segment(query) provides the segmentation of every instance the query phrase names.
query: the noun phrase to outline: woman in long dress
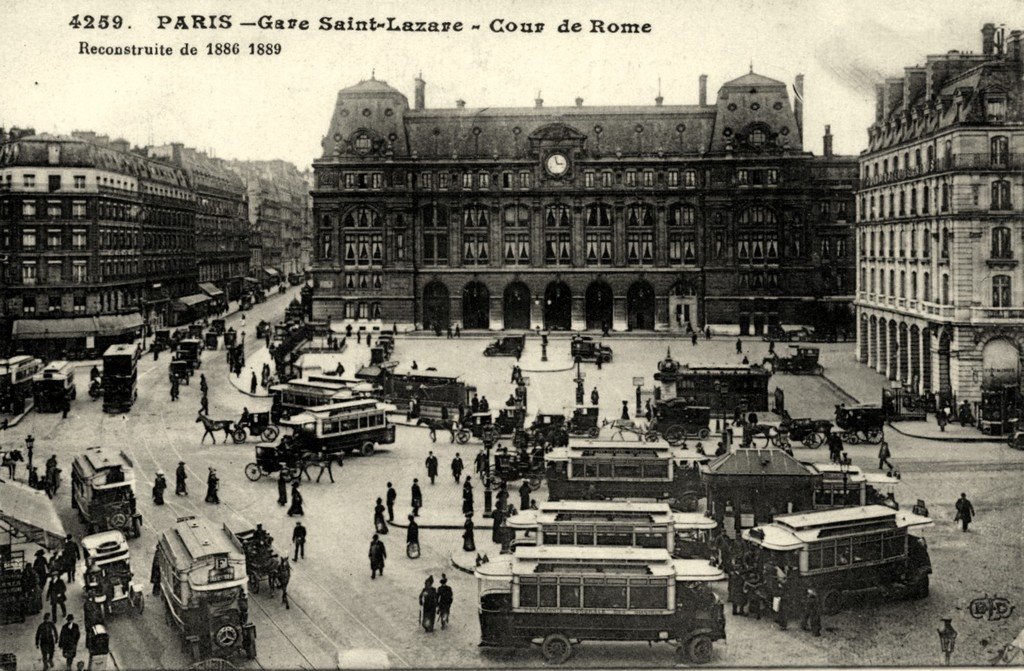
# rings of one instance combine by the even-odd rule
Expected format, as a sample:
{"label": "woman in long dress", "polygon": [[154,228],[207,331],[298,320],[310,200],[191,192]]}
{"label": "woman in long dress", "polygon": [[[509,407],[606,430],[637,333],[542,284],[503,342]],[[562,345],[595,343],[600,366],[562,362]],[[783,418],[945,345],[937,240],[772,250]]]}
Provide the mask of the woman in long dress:
{"label": "woman in long dress", "polygon": [[464,525],[463,542],[463,550],[467,552],[475,552],[474,524],[471,513],[470,515],[466,515],[466,520]]}
{"label": "woman in long dress", "polygon": [[375,529],[378,534],[388,534],[388,527],[384,517],[385,506],[384,506],[380,497],[376,498],[376,504],[374,510],[374,517],[373,517]]}

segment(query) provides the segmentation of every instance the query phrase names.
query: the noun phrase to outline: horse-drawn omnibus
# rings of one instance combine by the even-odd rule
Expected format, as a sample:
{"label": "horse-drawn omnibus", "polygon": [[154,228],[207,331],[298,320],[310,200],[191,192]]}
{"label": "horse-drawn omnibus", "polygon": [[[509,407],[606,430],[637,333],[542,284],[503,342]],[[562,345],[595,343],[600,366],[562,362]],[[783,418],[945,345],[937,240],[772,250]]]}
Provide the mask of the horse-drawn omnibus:
{"label": "horse-drawn omnibus", "polygon": [[39,372],[32,377],[32,389],[35,400],[35,407],[38,412],[57,412],[62,410],[64,403],[75,399],[77,394],[74,380],[75,376],[74,365],[67,361],[54,361],[49,363]]}
{"label": "horse-drawn omnibus", "polygon": [[642,499],[668,502],[673,508],[688,511],[696,510],[697,501],[702,495],[700,465],[709,461],[708,457],[683,449],[656,443],[627,443],[615,441],[580,441],[561,448],[554,448],[545,455],[545,470],[550,500]]}
{"label": "horse-drawn omnibus", "polygon": [[816,589],[822,596],[822,609],[827,615],[839,612],[847,600],[854,600],[870,592],[882,591],[913,599],[928,597],[931,565],[925,540],[910,532],[933,524],[929,518],[879,505],[870,505],[814,512],[777,515],[772,523],[743,531],[743,538],[755,547],[761,564],[770,563],[780,569],[789,569],[806,587]]}
{"label": "horse-drawn omnibus", "polygon": [[388,421],[387,414],[394,407],[371,398],[350,400],[312,408],[281,421],[281,425],[292,428],[296,447],[301,451],[327,455],[357,451],[364,456],[372,455],[378,444],[393,444],[395,440],[395,425]]}
{"label": "horse-drawn omnibus", "polygon": [[137,364],[139,356],[137,347],[133,344],[117,344],[108,348],[103,357],[102,387],[103,395],[103,408],[105,412],[124,412],[129,410],[137,398]]}
{"label": "horse-drawn omnibus", "polygon": [[715,520],[702,514],[673,511],[667,503],[620,501],[548,501],[540,504],[537,510],[521,510],[506,521],[508,528],[523,535],[513,540],[513,547],[536,545],[622,546],[667,549],[674,557],[692,559],[710,559],[712,555],[712,543],[717,525]]}
{"label": "horse-drawn omnibus", "polygon": [[482,646],[523,647],[540,640],[543,655],[550,664],[564,663],[574,653],[574,644],[585,640],[666,642],[675,647],[682,658],[691,663],[709,663],[713,654],[713,641],[726,638],[723,606],[707,585],[706,572],[690,573],[693,562],[674,559],[666,550],[625,547],[542,547],[521,547],[515,554],[499,557],[476,568]]}
{"label": "horse-drawn omnibus", "polygon": [[277,423],[303,411],[356,398],[357,394],[350,384],[339,381],[325,381],[308,378],[297,378],[286,382],[270,386],[270,391],[273,395],[271,410],[271,422]]}
{"label": "horse-drawn omnibus", "polygon": [[248,620],[248,610],[246,556],[240,541],[226,526],[192,517],[184,517],[163,533],[157,546],[154,562],[160,568],[160,591],[166,610],[166,621],[181,632],[185,651],[197,662],[210,657],[223,658],[236,654],[243,654],[249,659],[256,658],[255,625]]}

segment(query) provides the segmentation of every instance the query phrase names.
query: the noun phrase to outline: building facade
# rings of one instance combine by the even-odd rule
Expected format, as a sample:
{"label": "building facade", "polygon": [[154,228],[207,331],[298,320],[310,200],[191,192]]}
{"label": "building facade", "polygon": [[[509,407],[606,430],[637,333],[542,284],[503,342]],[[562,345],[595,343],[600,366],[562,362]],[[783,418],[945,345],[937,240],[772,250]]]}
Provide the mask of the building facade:
{"label": "building facade", "polygon": [[924,65],[904,68],[904,76],[888,79],[877,86],[876,121],[869,129],[869,147],[861,154],[857,220],[858,274],[857,307],[858,358],[893,380],[942,396],[978,402],[983,387],[1018,380],[1024,344],[1024,271],[1019,258],[1024,248],[1024,68],[1021,31],[1004,34],[989,23],[983,28],[981,54],[956,52],[928,57]]}
{"label": "building facade", "polygon": [[5,344],[22,351],[67,356],[79,351],[101,349],[105,343],[134,338],[145,320],[155,326],[163,322],[170,299],[192,291],[197,280],[194,235],[196,199],[184,171],[131,150],[128,142],[81,131],[70,136],[36,135],[30,131],[8,133],[0,143],[0,220],[3,263],[2,302]]}
{"label": "building facade", "polygon": [[228,167],[226,162],[179,143],[172,143],[164,146],[147,148],[149,156],[172,164],[185,171],[195,191],[196,204],[195,235],[199,282],[212,284],[225,292],[231,301],[239,298],[243,290],[243,282],[250,265],[249,239],[250,235],[247,189],[241,178]]}
{"label": "building facade", "polygon": [[857,159],[831,155],[831,136],[826,133],[823,157],[804,151],[802,77],[796,78],[797,97],[791,105],[786,84],[751,72],[725,84],[709,104],[702,75],[697,105],[665,105],[660,95],[652,106],[586,107],[581,98],[571,107],[546,107],[539,97],[531,108],[469,108],[460,100],[449,110],[425,107],[425,83],[417,78],[414,104],[385,82],[369,79],[339,92],[320,159],[314,162],[314,318],[375,319],[426,328],[456,323],[467,329],[549,329],[682,330],[710,325],[719,332],[760,333],[775,324],[805,324],[851,331],[855,265],[852,234]]}

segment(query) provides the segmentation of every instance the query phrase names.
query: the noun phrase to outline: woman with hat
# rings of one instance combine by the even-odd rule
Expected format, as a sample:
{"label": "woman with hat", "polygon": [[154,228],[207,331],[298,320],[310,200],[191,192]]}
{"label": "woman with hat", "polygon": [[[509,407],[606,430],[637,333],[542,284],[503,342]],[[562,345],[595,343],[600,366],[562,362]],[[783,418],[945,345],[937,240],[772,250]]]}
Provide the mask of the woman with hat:
{"label": "woman with hat", "polygon": [[299,490],[299,480],[296,479],[292,484],[291,499],[291,504],[287,512],[288,516],[298,515],[299,516],[304,516],[302,495]]}
{"label": "woman with hat", "polygon": [[209,470],[207,484],[207,491],[205,499],[206,503],[220,504],[218,493],[219,479],[214,468],[210,467]]}
{"label": "woman with hat", "polygon": [[164,491],[166,490],[167,486],[163,470],[157,470],[155,481],[153,487],[153,498],[155,505],[164,505]]}
{"label": "woman with hat", "polygon": [[466,520],[464,525],[463,542],[463,550],[467,552],[475,552],[474,524],[473,520],[473,516],[471,513],[466,515]]}

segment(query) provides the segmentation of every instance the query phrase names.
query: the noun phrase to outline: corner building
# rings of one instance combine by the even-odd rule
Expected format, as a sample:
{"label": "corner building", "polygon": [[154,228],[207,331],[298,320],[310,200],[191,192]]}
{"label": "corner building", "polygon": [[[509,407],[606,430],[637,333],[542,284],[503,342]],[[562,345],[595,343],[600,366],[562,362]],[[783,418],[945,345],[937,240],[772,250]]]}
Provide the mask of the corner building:
{"label": "corner building", "polygon": [[[424,81],[417,78],[414,104],[385,82],[371,79],[339,91],[320,159],[314,162],[314,319],[374,319],[425,328],[458,324],[465,329],[592,329],[681,331],[710,324],[718,332],[760,334],[771,324],[813,324],[851,332],[855,264],[852,237],[856,158],[833,156],[826,130],[824,157],[803,151],[802,99],[790,103],[786,84],[751,72],[722,86],[715,101],[707,103],[706,77],[701,76],[698,105],[665,106],[660,95],[652,106],[586,107],[580,98],[572,107],[545,107],[541,98],[528,108],[468,108],[462,100],[450,109],[426,109]],[[795,88],[802,96],[803,79],[798,75]]]}
{"label": "corner building", "polygon": [[860,156],[861,186],[858,196],[858,285],[856,306],[859,359],[893,379],[944,399],[979,401],[983,389],[1019,383],[1021,354],[1024,350],[1024,278],[1019,258],[1024,248],[1024,67],[1022,32],[1001,33],[990,23],[982,28],[982,53],[953,52],[927,57],[925,64],[904,68],[904,75],[877,84],[876,122],[869,128],[869,147]]}

